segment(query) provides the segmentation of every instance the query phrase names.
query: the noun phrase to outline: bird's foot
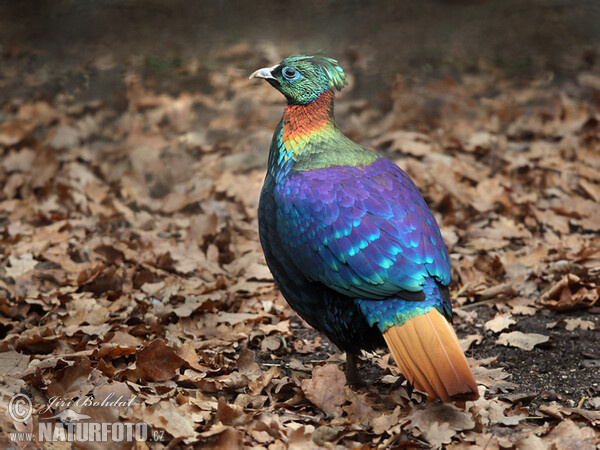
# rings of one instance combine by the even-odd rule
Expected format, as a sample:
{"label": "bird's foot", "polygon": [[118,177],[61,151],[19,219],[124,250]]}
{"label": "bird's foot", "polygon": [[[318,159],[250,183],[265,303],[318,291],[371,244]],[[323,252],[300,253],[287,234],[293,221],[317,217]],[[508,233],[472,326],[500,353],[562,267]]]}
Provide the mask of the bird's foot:
{"label": "bird's foot", "polygon": [[347,384],[353,387],[359,388],[363,388],[367,386],[367,384],[360,376],[357,372],[352,374],[348,374],[348,372],[346,372],[346,380]]}

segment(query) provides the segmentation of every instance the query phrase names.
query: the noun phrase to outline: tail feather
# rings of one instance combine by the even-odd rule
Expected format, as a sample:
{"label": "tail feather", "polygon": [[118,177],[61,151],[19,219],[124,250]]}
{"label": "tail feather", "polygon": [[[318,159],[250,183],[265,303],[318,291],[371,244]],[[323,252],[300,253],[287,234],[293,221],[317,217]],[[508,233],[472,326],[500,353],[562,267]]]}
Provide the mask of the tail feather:
{"label": "tail feather", "polygon": [[431,399],[439,398],[445,402],[461,400],[474,400],[479,397],[476,383],[471,370],[452,327],[444,317],[434,308],[425,314],[417,316],[400,326],[393,326],[383,333],[384,338],[398,366],[405,377],[419,390],[426,392]]}

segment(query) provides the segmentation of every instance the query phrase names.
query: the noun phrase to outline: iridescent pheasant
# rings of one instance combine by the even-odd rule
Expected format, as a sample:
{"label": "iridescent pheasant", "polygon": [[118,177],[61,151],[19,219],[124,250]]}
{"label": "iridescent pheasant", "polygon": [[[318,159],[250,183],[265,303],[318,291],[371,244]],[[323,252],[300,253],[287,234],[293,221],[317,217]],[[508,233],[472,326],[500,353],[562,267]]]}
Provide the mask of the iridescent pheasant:
{"label": "iridescent pheasant", "polygon": [[474,399],[478,397],[476,383],[450,323],[452,312],[449,296],[450,266],[448,254],[435,219],[413,181],[392,162],[352,141],[335,126],[333,115],[334,91],[342,89],[347,83],[344,73],[335,60],[324,56],[291,56],[275,66],[257,70],[249,78],[263,78],[284,95],[288,102],[271,143],[267,173],[259,202],[259,233],[267,263],[281,292],[293,309],[312,326],[324,333],[347,354],[346,374],[349,384],[360,383],[356,365],[361,348],[370,350],[387,345],[403,375],[418,389],[444,401]]}

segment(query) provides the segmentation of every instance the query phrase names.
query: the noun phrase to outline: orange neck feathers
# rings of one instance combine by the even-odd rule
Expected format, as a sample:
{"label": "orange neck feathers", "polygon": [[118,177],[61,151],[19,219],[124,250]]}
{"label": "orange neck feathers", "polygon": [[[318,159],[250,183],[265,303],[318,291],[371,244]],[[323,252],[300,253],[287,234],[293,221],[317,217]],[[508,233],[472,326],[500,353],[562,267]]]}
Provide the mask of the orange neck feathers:
{"label": "orange neck feathers", "polygon": [[325,90],[317,99],[310,103],[306,104],[290,105],[286,106],[283,117],[283,129],[282,140],[285,142],[289,140],[297,141],[300,137],[307,137],[312,134],[320,131],[333,124],[333,102],[334,94],[329,90]]}

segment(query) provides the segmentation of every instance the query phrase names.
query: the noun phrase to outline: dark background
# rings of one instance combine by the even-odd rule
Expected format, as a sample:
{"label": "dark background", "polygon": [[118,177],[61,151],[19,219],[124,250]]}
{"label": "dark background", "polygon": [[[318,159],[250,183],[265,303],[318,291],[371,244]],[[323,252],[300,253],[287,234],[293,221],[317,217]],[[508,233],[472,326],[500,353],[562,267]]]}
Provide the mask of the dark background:
{"label": "dark background", "polygon": [[[274,59],[295,53],[320,51],[338,59],[355,74],[357,85],[353,95],[363,95],[369,88],[385,89],[401,74],[412,78],[451,77],[470,72],[497,70],[510,77],[534,77],[549,71],[556,77],[567,77],[583,70],[598,70],[600,48],[600,2],[581,0],[482,0],[336,1],[210,1],[206,2],[141,0],[60,0],[30,1],[6,0],[0,3],[0,43],[2,47],[2,64],[12,65],[20,74],[46,67],[46,76],[35,85],[40,95],[50,95],[60,89],[86,91],[91,96],[122,83],[122,76],[104,69],[101,79],[94,80],[94,59],[110,53],[115,73],[130,67],[158,77],[157,89],[206,89],[205,75],[232,63],[241,70],[251,71],[260,63],[275,63]],[[5,80],[0,86],[0,100],[18,96],[27,86]]]}

